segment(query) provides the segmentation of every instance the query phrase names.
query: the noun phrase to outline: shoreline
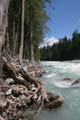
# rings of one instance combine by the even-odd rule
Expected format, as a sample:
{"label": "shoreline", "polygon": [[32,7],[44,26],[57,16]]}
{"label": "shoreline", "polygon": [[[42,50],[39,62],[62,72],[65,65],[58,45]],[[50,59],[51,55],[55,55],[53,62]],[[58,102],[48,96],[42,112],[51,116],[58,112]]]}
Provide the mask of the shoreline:
{"label": "shoreline", "polygon": [[[42,81],[38,80],[38,78],[35,78],[37,77],[26,73],[26,71],[20,66],[18,62],[14,62],[16,61],[14,59],[10,60],[6,57],[4,56],[2,57],[3,63],[3,79],[0,80],[1,84],[0,85],[0,116],[2,120],[13,120],[13,119],[17,120],[21,119],[22,120],[27,117],[31,118],[35,117],[33,116],[40,113],[39,112],[43,109],[53,109],[59,107],[64,103],[64,99],[62,97],[55,95],[51,94],[53,93],[48,93],[45,89],[44,85],[43,85]],[[40,74],[37,75],[37,76],[41,74],[41,67],[40,69]],[[35,71],[35,75],[37,74],[36,72],[39,68]]]}

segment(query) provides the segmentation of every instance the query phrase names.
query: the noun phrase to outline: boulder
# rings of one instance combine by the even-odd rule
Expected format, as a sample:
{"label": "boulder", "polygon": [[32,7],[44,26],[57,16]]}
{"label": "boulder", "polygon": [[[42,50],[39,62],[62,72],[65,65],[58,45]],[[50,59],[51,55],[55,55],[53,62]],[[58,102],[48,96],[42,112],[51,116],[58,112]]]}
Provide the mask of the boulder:
{"label": "boulder", "polygon": [[47,93],[47,96],[49,101],[53,101],[59,98],[60,96],[59,95],[55,95],[52,93]]}
{"label": "boulder", "polygon": [[44,105],[43,108],[48,109],[53,109],[61,106],[64,102],[64,98],[59,96],[60,95],[53,95],[52,93],[48,93],[48,101],[44,101]]}

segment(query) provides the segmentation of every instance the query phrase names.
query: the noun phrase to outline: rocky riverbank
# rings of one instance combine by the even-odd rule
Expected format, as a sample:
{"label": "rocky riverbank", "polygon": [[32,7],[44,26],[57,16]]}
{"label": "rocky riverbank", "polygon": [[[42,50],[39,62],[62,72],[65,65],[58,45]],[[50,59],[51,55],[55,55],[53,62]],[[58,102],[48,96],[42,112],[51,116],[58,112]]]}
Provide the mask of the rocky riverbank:
{"label": "rocky riverbank", "polygon": [[[3,56],[2,58],[3,64],[3,78],[0,79],[0,120],[24,120],[22,119],[27,118],[28,120],[34,117],[35,117],[35,115],[39,113],[41,109],[49,109],[56,108],[62,105],[64,101],[65,100],[61,97],[57,95],[54,95],[50,93],[47,93],[43,84],[41,81],[34,77],[30,76],[30,74],[25,71],[23,67],[19,65],[20,64],[13,59],[8,57]],[[37,72],[37,69],[36,70]]]}

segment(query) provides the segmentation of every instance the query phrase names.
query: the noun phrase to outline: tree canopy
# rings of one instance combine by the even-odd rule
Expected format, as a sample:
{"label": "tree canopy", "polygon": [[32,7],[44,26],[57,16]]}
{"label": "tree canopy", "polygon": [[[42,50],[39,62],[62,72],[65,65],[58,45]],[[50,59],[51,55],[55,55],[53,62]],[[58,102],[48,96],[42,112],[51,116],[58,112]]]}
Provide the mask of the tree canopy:
{"label": "tree canopy", "polygon": [[[80,59],[80,33],[76,30],[75,30],[72,35],[72,38],[70,39],[68,39],[66,35],[64,38],[60,39],[59,40],[59,41],[51,46],[50,46],[45,47],[44,45],[44,47],[40,49],[41,57],[40,59],[43,60],[47,60],[47,61],[51,60],[49,61],[53,60],[51,61],[55,60],[59,61],[58,60],[62,61],[67,60]],[[48,54],[45,54],[46,53]]]}
{"label": "tree canopy", "polygon": [[[38,47],[40,43],[41,42],[42,42],[44,35],[44,34],[47,30],[46,22],[49,20],[49,16],[47,14],[46,9],[45,11],[46,3],[49,3],[50,5],[51,0],[38,0],[40,1],[35,0],[29,1],[31,0],[25,0],[24,11],[24,32],[23,49],[24,47],[23,52],[23,58],[26,58],[30,60],[31,61],[39,59],[39,52]],[[10,50],[10,51],[12,55],[16,55],[19,54],[20,46],[21,29],[21,24],[22,18],[21,20],[22,12],[21,14],[22,8],[22,1],[24,0],[11,0],[10,3],[9,11],[8,16],[9,17],[8,22],[8,28],[6,34],[6,43],[5,47],[9,50]]]}

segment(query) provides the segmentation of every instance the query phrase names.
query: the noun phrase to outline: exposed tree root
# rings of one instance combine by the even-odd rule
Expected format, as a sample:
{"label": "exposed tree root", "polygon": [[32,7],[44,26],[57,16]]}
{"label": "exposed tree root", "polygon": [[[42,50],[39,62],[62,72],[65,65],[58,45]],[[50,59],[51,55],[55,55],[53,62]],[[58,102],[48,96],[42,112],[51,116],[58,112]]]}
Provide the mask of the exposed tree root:
{"label": "exposed tree root", "polygon": [[1,115],[0,119],[3,120],[17,120],[22,119],[27,117],[28,118],[32,117],[37,114],[39,113],[39,112],[42,108],[46,108],[50,109],[58,107],[62,105],[64,101],[60,96],[55,96],[52,94],[47,93],[43,84],[40,80],[38,80],[35,78],[33,78],[25,71],[23,66],[22,66],[12,58],[8,55],[6,53],[6,55],[2,57],[3,65],[3,85],[0,85],[0,115]]}

